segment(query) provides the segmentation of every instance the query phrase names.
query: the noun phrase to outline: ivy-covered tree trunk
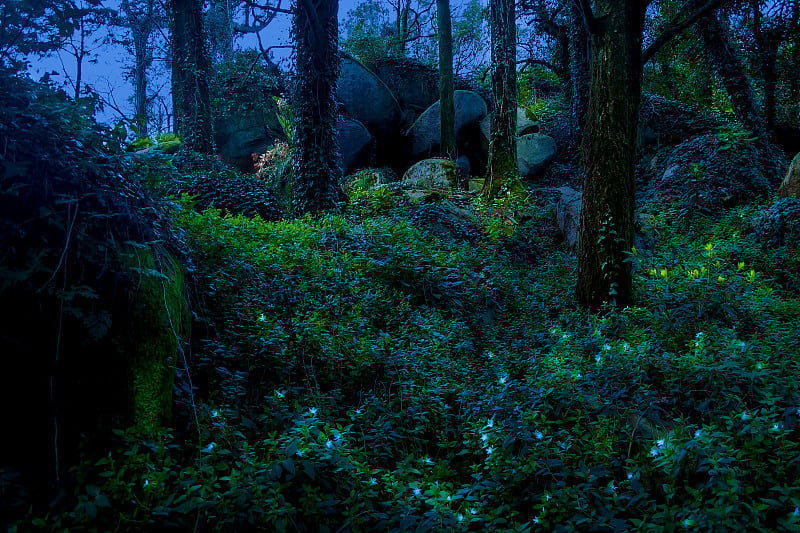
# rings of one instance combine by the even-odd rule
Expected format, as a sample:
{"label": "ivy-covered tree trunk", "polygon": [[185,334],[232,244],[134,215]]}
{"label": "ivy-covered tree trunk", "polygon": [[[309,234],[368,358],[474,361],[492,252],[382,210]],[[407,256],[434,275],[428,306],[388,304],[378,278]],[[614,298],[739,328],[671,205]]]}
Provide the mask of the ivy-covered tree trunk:
{"label": "ivy-covered tree trunk", "polygon": [[440,107],[441,135],[440,141],[441,155],[454,160],[457,154],[455,132],[454,85],[453,66],[452,36],[450,6],[450,0],[437,0],[438,41],[439,55],[439,85]]}
{"label": "ivy-covered tree trunk", "polygon": [[569,25],[568,34],[569,67],[570,115],[570,139],[574,146],[581,146],[587,109],[590,83],[589,74],[589,38],[582,20],[580,7],[574,2],[570,2],[570,16],[572,24]]}
{"label": "ivy-covered tree trunk", "polygon": [[492,121],[487,172],[482,193],[488,199],[494,198],[506,182],[517,174],[517,145],[516,141],[517,115],[516,48],[516,19],[515,0],[493,0],[489,5],[491,42],[492,88],[494,103],[494,113]]}
{"label": "ivy-covered tree trunk", "polygon": [[191,150],[203,153],[214,153],[209,85],[210,62],[203,32],[202,2],[198,0],[169,0],[173,24],[172,33],[172,94],[176,133],[181,136],[184,146]]}
{"label": "ivy-covered tree trunk", "polygon": [[742,61],[733,48],[727,33],[715,13],[705,17],[698,22],[697,27],[705,47],[709,54],[712,64],[717,71],[730,98],[732,107],[737,120],[746,128],[761,139],[766,139],[766,130],[764,121],[759,109],[751,81],[747,75]]}
{"label": "ivy-covered tree trunk", "polygon": [[295,117],[294,130],[295,147],[293,153],[294,180],[292,194],[292,204],[296,214],[321,212],[337,210],[346,199],[341,187],[341,171],[337,163],[339,149],[336,134],[337,107],[335,94],[340,65],[338,49],[338,0],[298,0],[294,12],[294,23],[293,30],[296,41],[296,68],[297,72],[293,103]]}
{"label": "ivy-covered tree trunk", "polygon": [[580,235],[577,254],[579,272],[576,293],[579,304],[596,310],[606,302],[621,307],[628,305],[632,298],[631,270],[627,255],[633,246],[634,169],[638,120],[641,97],[642,59],[642,39],[645,3],[634,0],[596,0],[595,15],[591,16],[591,83],[585,132],[582,146],[585,171],[580,219]]}

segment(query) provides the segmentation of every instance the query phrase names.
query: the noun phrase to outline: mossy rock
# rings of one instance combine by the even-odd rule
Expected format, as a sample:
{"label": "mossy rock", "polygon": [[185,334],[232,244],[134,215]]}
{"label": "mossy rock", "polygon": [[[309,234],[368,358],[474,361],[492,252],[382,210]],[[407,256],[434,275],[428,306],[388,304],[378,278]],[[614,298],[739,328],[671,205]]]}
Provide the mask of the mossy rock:
{"label": "mossy rock", "polygon": [[656,158],[648,171],[649,183],[644,190],[644,204],[675,203],[687,212],[699,212],[711,214],[755,200],[765,198],[774,191],[780,179],[780,165],[772,159],[772,150],[750,139],[732,139],[720,134],[696,136],[680,144],[668,152]]}
{"label": "mossy rock", "polygon": [[129,380],[129,395],[133,427],[146,434],[153,434],[170,420],[172,407],[172,392],[176,367],[182,354],[184,340],[188,338],[190,320],[188,301],[186,296],[184,268],[175,257],[164,251],[155,252],[148,247],[128,247],[119,256],[135,283],[128,311],[128,322],[113,328],[112,337],[121,358],[126,363]]}

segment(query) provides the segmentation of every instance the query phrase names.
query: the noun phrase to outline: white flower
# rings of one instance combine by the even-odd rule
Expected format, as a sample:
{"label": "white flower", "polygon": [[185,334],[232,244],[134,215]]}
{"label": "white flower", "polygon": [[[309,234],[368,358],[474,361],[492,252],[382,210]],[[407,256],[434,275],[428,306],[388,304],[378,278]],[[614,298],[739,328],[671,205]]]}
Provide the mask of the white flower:
{"label": "white flower", "polygon": [[488,435],[484,433],[484,434],[481,435],[481,439],[483,442],[487,442],[488,440]]}
{"label": "white flower", "polygon": [[490,447],[487,447],[486,451],[489,455],[493,453],[493,447],[489,446]]}
{"label": "white flower", "polygon": [[612,350],[611,349],[611,345],[609,344],[604,344],[603,346],[603,350],[606,351]]}
{"label": "white flower", "polygon": [[747,412],[743,412],[741,416],[741,420],[743,421],[747,421],[749,418],[749,416]]}
{"label": "white flower", "polygon": [[215,409],[211,411],[211,416],[212,418],[216,418],[218,415],[218,411],[219,410]]}
{"label": "white flower", "polygon": [[371,477],[369,480],[370,485],[377,485],[378,482],[376,478],[375,477]]}
{"label": "white flower", "polygon": [[475,508],[471,508],[473,509],[470,509],[470,513],[473,515],[477,514],[477,510]]}
{"label": "white flower", "polygon": [[311,407],[313,408],[309,408],[309,413],[312,415],[316,415],[318,410],[317,409],[316,407]]}
{"label": "white flower", "polygon": [[778,423],[776,423],[772,426],[772,430],[774,431],[778,431],[782,429],[782,424]]}
{"label": "white flower", "polygon": [[413,491],[414,496],[418,496],[417,497],[421,495],[421,489],[419,488],[414,488]]}
{"label": "white flower", "polygon": [[303,455],[303,451],[299,449],[296,451],[296,455],[299,457],[302,457]]}
{"label": "white flower", "polygon": [[544,435],[543,434],[541,431],[537,430],[534,433],[535,438],[539,440],[542,440]]}
{"label": "white flower", "polygon": [[576,379],[578,379],[578,380],[582,378],[582,374],[579,372],[577,373],[576,374]]}
{"label": "white flower", "polygon": [[629,343],[625,342],[624,344],[623,342],[623,350],[627,352],[630,348]]}
{"label": "white flower", "polygon": [[495,357],[495,354],[493,352],[489,351],[486,353],[487,358],[491,359]]}
{"label": "white flower", "polygon": [[654,447],[650,451],[651,456],[655,457],[659,455],[660,454],[660,450]]}
{"label": "white flower", "polygon": [[539,524],[540,522],[540,520],[538,516],[534,517],[533,520],[532,520],[534,524]]}
{"label": "white flower", "polygon": [[492,428],[494,424],[494,422],[493,417],[492,419],[488,419],[486,427]]}
{"label": "white flower", "polygon": [[266,316],[262,313],[261,313],[258,318],[259,322],[266,322]]}
{"label": "white flower", "polygon": [[546,494],[545,497],[546,501],[550,501],[552,498],[552,496],[550,494]]}
{"label": "white flower", "polygon": [[694,432],[694,437],[695,439],[700,438],[700,437],[702,433],[700,429],[699,429]]}
{"label": "white flower", "polygon": [[505,376],[501,376],[498,381],[501,385],[506,383],[507,379],[507,376],[503,375]]}
{"label": "white flower", "polygon": [[601,355],[597,354],[595,357],[595,360],[598,365],[600,363],[602,359]]}
{"label": "white flower", "polygon": [[457,521],[459,522],[463,521],[464,517],[463,514],[458,514],[457,517]]}
{"label": "white flower", "polygon": [[206,452],[211,452],[216,446],[216,444],[214,442],[210,442],[205,449]]}
{"label": "white flower", "polygon": [[665,445],[665,439],[660,439],[656,441],[658,448],[663,448]]}
{"label": "white flower", "polygon": [[277,390],[276,389],[275,394],[278,398],[284,398],[285,396],[285,392],[283,391]]}
{"label": "white flower", "polygon": [[763,364],[760,362],[756,364],[756,369],[758,370],[762,370],[763,368]]}
{"label": "white flower", "polygon": [[696,334],[696,338],[698,339],[703,338],[701,337],[705,334],[703,332],[699,332]]}
{"label": "white flower", "polygon": [[143,488],[147,487],[149,484],[149,480],[145,479],[143,483]]}
{"label": "white flower", "polygon": [[744,341],[740,341],[739,344],[741,350],[744,351],[746,348],[746,343]]}
{"label": "white flower", "polygon": [[632,472],[628,472],[627,474],[627,478],[628,480],[632,480],[634,478],[634,474]]}
{"label": "white flower", "polygon": [[334,447],[333,443],[331,440],[327,440],[325,444],[326,448],[331,449]]}

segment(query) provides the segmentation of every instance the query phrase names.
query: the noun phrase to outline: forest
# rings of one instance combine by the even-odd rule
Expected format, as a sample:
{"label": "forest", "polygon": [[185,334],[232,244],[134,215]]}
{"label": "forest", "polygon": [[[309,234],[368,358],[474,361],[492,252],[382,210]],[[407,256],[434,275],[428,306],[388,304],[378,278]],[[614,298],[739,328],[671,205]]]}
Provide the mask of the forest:
{"label": "forest", "polygon": [[800,531],[800,0],[341,0],[1,0],[0,5],[0,402],[4,407],[0,445],[0,529],[5,531],[440,532]]}

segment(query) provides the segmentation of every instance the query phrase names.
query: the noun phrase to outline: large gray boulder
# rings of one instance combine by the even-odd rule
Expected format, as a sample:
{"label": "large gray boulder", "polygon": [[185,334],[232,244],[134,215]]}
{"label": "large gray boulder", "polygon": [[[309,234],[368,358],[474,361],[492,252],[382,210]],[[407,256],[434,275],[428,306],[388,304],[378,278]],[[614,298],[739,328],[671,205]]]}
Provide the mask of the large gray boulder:
{"label": "large gray boulder", "polygon": [[549,136],[537,133],[533,133],[519,137],[517,143],[518,170],[521,177],[530,177],[541,173],[551,161],[555,158],[556,150],[556,145],[554,140]]}
{"label": "large gray boulder", "polygon": [[[540,129],[539,121],[535,121],[527,117],[527,114],[523,108],[517,107],[517,121],[516,134],[519,136],[534,133],[538,133]],[[482,150],[488,153],[491,135],[491,125],[493,118],[493,114],[488,114],[485,118],[480,121],[480,133],[481,131],[480,145]]]}
{"label": "large gray boulder", "polygon": [[354,59],[347,57],[342,57],[341,71],[337,87],[337,97],[348,116],[362,123],[368,129],[371,134],[380,140],[392,138],[398,134],[401,120],[401,108],[390,90],[376,75]]}
{"label": "large gray boulder", "polygon": [[401,187],[409,189],[433,189],[452,188],[458,186],[459,170],[457,166],[453,161],[442,158],[430,158],[418,162],[406,171],[401,181]]}
{"label": "large gray boulder", "polygon": [[[409,150],[408,155],[412,158],[417,158],[438,152],[441,138],[440,109],[440,103],[437,101],[424,111],[411,127],[407,133],[409,144]],[[479,130],[479,123],[487,114],[487,105],[481,96],[474,92],[458,90],[454,92],[455,114],[455,129],[457,142],[462,143],[468,138],[470,130]]]}
{"label": "large gray boulder", "polygon": [[340,166],[345,176],[362,167],[370,164],[372,156],[373,137],[361,122],[343,117],[339,117],[337,121],[337,137],[340,149]]}
{"label": "large gray boulder", "polygon": [[222,160],[245,172],[253,172],[253,154],[261,154],[266,153],[276,140],[286,140],[283,130],[278,119],[278,107],[272,99],[264,99],[261,106],[254,110],[238,112],[228,115],[216,117],[214,121],[214,136],[218,152]]}
{"label": "large gray boulder", "polygon": [[439,99],[439,80],[438,71],[434,68],[417,61],[406,59],[386,58],[378,62],[375,73],[382,80],[395,96],[404,114],[404,119],[409,126],[417,117]]}

